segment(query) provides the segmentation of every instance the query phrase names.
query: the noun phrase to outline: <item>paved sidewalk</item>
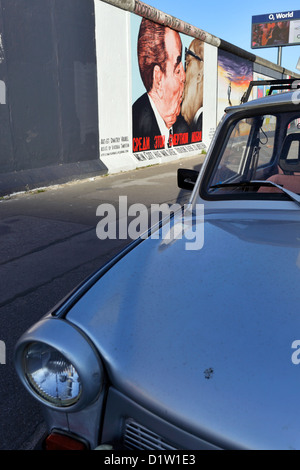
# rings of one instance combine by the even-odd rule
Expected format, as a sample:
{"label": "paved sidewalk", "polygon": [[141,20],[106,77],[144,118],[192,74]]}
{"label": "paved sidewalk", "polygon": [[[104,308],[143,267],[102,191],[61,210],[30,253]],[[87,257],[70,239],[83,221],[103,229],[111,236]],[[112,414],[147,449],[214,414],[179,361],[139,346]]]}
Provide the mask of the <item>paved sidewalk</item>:
{"label": "paved sidewalk", "polygon": [[128,205],[139,202],[149,207],[155,203],[164,203],[187,202],[190,195],[188,191],[181,191],[177,186],[177,168],[187,165],[194,167],[198,164],[199,158],[192,158],[104,177],[96,177],[46,188],[8,196],[0,201],[0,273],[1,277],[0,290],[0,307],[21,295],[47,283],[85,264],[96,265],[98,260],[102,265],[131,240],[110,240],[100,241],[96,236],[96,226],[100,219],[96,214],[97,207],[103,203],[113,204],[118,211],[119,196],[127,196]]}
{"label": "paved sidewalk", "polygon": [[98,269],[124,247],[131,240],[99,240],[96,235],[96,228],[99,218],[96,214],[96,210],[99,205],[106,202],[118,206],[119,196],[127,196],[129,205],[137,202],[149,206],[154,203],[162,203],[187,202],[191,193],[179,190],[177,186],[177,168],[200,168],[204,156],[200,156],[108,176],[101,176],[27,192],[8,196],[0,200],[0,339],[6,343],[7,364],[0,366],[0,449],[13,450],[33,446],[40,429],[43,429],[43,418],[36,403],[24,389],[16,375],[13,362],[13,351],[16,342],[23,332],[39,319],[83,280],[93,272]]}

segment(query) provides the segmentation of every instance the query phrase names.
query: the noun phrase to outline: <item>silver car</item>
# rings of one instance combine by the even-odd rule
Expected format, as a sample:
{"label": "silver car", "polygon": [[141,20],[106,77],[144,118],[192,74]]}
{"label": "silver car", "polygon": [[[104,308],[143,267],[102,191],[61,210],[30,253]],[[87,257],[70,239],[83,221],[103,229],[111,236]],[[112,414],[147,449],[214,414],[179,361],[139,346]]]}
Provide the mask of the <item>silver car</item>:
{"label": "silver car", "polygon": [[299,449],[300,318],[300,109],[297,90],[269,96],[227,109],[216,132],[199,175],[192,170],[179,170],[178,187],[192,190],[189,203],[130,244],[125,250],[87,280],[65,300],[22,336],[16,346],[15,363],[17,371],[26,389],[43,405],[48,431],[45,448],[130,449],[166,450],[229,449]]}

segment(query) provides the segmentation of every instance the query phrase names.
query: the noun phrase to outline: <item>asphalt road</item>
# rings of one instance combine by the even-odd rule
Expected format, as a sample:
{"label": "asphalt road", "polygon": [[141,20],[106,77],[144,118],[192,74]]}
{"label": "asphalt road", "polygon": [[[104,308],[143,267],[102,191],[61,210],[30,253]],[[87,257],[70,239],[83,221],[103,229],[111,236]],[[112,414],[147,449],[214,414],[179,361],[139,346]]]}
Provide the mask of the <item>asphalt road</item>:
{"label": "asphalt road", "polygon": [[0,364],[0,450],[32,449],[45,428],[41,408],[22,386],[15,372],[13,361],[13,353],[16,342],[23,332],[39,319],[84,279],[103,265],[124,247],[131,240],[99,240],[96,235],[96,228],[99,218],[96,214],[97,207],[104,203],[111,203],[118,209],[119,196],[127,196],[129,205],[137,202],[145,205],[149,208],[151,204],[166,202],[170,204],[180,201],[186,203],[190,193],[177,189],[177,167],[199,169],[203,160],[201,156],[113,175],[98,177],[19,194],[0,199],[0,341],[5,343],[6,353],[5,364]]}

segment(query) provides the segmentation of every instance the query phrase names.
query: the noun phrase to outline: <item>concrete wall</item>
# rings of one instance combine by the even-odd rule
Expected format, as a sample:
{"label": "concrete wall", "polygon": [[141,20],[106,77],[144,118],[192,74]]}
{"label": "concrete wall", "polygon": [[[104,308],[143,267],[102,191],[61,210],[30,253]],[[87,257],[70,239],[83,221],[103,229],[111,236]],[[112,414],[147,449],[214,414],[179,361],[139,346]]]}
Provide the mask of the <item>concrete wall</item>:
{"label": "concrete wall", "polygon": [[36,184],[40,185],[81,172],[79,168],[97,164],[99,168],[99,136],[97,98],[97,73],[96,66],[94,0],[0,0],[0,78],[5,86],[5,104],[0,104],[0,191],[5,192],[10,186],[17,190]]}
{"label": "concrete wall", "polygon": [[[275,78],[286,77],[290,72],[226,42],[211,34],[164,13],[137,0],[0,0],[0,196],[7,193],[93,175],[116,172],[193,155],[207,148],[226,106],[239,103],[243,91],[247,89],[249,81],[258,77]],[[174,123],[171,145],[167,146],[160,129],[155,136],[145,132],[137,136],[133,134],[134,105],[145,92],[137,60],[137,45],[139,28],[143,16],[178,32],[183,50],[182,59],[184,64],[184,49],[190,47],[194,39],[203,46],[203,59],[201,67],[201,81],[203,89],[202,121],[201,128],[195,129],[191,123],[177,130]],[[241,79],[240,70],[247,70],[246,79]],[[186,78],[184,100],[186,100],[188,83]],[[186,116],[181,105],[181,113],[186,123]]]}
{"label": "concrete wall", "polygon": [[[95,0],[96,38],[98,73],[98,96],[100,143],[100,158],[110,172],[120,171],[151,164],[163,162],[197,154],[208,147],[217,126],[227,106],[240,104],[243,94],[247,89],[250,81],[256,79],[285,78],[289,75],[288,71],[224,41],[213,35],[171,16],[137,0],[107,0],[101,1]],[[178,31],[182,46],[182,63],[184,63],[184,52],[195,40],[204,45],[202,75],[201,79],[203,88],[202,120],[201,135],[193,132],[194,128],[189,120],[187,130],[179,132],[171,148],[166,145],[155,147],[151,146],[151,139],[157,139],[151,135],[151,131],[143,128],[136,139],[134,125],[135,103],[145,94],[146,90],[143,84],[137,58],[137,47],[139,31],[142,18],[147,18],[154,22]],[[187,71],[184,96],[181,106],[181,113],[186,121],[184,110],[184,103],[187,98],[188,76]],[[257,91],[253,91],[252,98],[257,97]],[[140,120],[144,119],[144,115],[139,114]]]}

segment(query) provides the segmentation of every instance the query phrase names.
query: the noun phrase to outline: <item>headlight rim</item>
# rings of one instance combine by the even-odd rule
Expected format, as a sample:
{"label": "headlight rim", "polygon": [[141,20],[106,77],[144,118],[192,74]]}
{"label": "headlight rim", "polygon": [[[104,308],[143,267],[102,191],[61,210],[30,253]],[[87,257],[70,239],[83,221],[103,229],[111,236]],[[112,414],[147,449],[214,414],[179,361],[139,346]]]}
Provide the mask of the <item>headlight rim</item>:
{"label": "headlight rim", "polygon": [[[104,370],[102,362],[97,351],[94,346],[84,333],[75,326],[65,320],[54,318],[50,316],[36,324],[21,337],[17,343],[15,349],[15,366],[18,376],[25,387],[35,399],[47,407],[57,411],[68,412],[74,412],[85,408],[95,401],[101,393],[104,383]],[[25,352],[30,344],[40,342],[55,349],[67,359],[75,368],[81,380],[82,385],[80,397],[75,403],[67,406],[57,406],[46,399],[36,392],[26,377],[24,364],[25,356]]]}

